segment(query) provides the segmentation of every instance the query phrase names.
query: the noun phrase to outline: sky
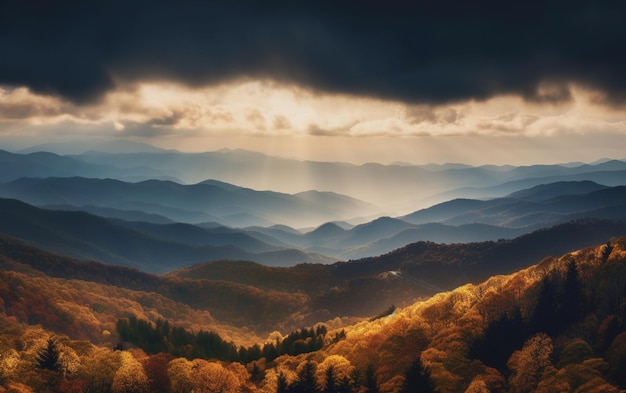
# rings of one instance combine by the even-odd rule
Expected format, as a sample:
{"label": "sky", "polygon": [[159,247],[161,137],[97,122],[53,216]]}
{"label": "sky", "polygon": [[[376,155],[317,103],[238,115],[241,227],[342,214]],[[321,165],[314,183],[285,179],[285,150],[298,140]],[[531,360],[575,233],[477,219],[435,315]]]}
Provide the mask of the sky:
{"label": "sky", "polygon": [[499,164],[590,162],[603,158],[626,159],[626,1],[412,1],[138,1],[79,1],[7,0],[0,2],[0,149],[15,149],[44,143],[83,140],[130,140],[183,151],[209,151],[225,148],[242,148],[285,157],[322,161]]}

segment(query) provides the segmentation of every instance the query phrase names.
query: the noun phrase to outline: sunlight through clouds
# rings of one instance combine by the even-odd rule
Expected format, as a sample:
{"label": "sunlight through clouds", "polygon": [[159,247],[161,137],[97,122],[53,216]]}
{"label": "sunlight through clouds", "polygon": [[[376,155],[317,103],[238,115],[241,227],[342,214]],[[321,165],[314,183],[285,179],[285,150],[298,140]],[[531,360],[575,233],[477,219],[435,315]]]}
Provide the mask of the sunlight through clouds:
{"label": "sunlight through clouds", "polygon": [[[626,135],[626,112],[614,107],[603,105],[592,92],[575,86],[570,88],[571,100],[564,102],[528,102],[517,96],[500,96],[484,101],[469,101],[446,105],[412,105],[400,102],[340,94],[328,94],[270,81],[243,80],[194,89],[177,84],[161,82],[143,83],[109,92],[99,103],[78,105],[54,97],[35,94],[26,88],[0,89],[0,118],[5,134],[22,128],[45,137],[48,130],[63,126],[66,132],[79,136],[83,131],[87,136],[93,126],[111,137],[128,137],[155,144],[173,143],[176,149],[210,150],[215,144],[215,138],[233,142],[237,138],[248,138],[246,148],[255,149],[255,145],[268,147],[280,145],[284,154],[293,154],[297,150],[307,150],[307,157],[316,155],[315,149],[329,149],[328,142],[339,143],[341,147],[367,145],[367,141],[355,143],[356,139],[371,138],[395,147],[404,143],[433,145],[433,139],[467,137],[528,138],[582,136],[597,133],[609,135]],[[391,142],[396,137],[409,138],[403,142]],[[283,140],[266,143],[265,139],[278,138]],[[307,147],[294,149],[298,144]]]}

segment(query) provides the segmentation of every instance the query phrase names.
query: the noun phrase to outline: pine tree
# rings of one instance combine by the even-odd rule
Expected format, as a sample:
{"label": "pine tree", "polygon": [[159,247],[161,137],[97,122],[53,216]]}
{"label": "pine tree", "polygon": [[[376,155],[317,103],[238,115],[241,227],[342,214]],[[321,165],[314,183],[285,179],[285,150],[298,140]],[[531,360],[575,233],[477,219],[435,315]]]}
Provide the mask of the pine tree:
{"label": "pine tree", "polygon": [[561,321],[554,320],[557,312],[557,290],[553,277],[545,276],[539,285],[539,292],[537,302],[530,321],[530,328],[532,333],[544,332],[550,335],[556,334],[560,327]]}
{"label": "pine tree", "polygon": [[373,365],[369,365],[366,370],[365,375],[365,386],[367,390],[365,391],[368,393],[379,393],[379,389],[376,378],[375,373],[375,369]]}
{"label": "pine tree", "polygon": [[334,368],[331,364],[327,369],[325,374],[325,384],[324,388],[323,393],[338,393],[338,388]]}
{"label": "pine tree", "polygon": [[565,324],[578,322],[583,314],[585,307],[584,287],[575,262],[573,260],[568,263],[565,281],[563,285],[563,291],[560,314],[561,314],[562,322]]}
{"label": "pine tree", "polygon": [[430,371],[423,366],[419,358],[418,357],[411,365],[405,374],[405,381],[401,390],[399,391],[402,393],[433,393],[437,392],[430,376]]}
{"label": "pine tree", "polygon": [[277,385],[277,393],[287,393],[289,389],[288,390],[289,387],[287,382],[286,377],[282,371],[278,376]]}
{"label": "pine tree", "polygon": [[301,367],[298,373],[298,378],[292,387],[294,392],[303,393],[319,393],[319,391],[316,380],[316,373],[317,367],[316,363],[310,361],[306,361]]}
{"label": "pine tree", "polygon": [[44,369],[55,371],[59,371],[61,369],[61,365],[59,361],[60,351],[57,344],[56,340],[53,338],[49,338],[47,341],[47,345],[41,350],[37,353],[36,360],[39,368]]}

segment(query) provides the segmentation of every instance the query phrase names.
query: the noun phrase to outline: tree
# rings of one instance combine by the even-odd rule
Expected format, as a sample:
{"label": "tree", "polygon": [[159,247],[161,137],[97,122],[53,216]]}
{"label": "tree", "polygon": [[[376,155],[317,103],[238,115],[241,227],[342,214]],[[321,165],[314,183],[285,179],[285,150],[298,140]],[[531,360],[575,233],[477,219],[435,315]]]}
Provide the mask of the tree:
{"label": "tree", "polygon": [[375,373],[375,369],[373,365],[369,364],[365,372],[365,383],[366,393],[379,393],[379,388],[376,377]]}
{"label": "tree", "polygon": [[128,352],[121,352],[121,367],[116,371],[111,388],[112,393],[135,393],[148,392],[150,385],[149,380],[142,365]]}
{"label": "tree", "polygon": [[279,393],[287,393],[288,391],[288,383],[285,374],[281,371],[279,375],[278,375],[276,392]]}
{"label": "tree", "polygon": [[223,367],[220,363],[207,361],[202,359],[196,359],[192,361],[193,367],[193,383],[194,387],[193,391],[196,393],[227,393],[237,391],[240,387],[240,383],[237,377],[231,372]]}
{"label": "tree", "polygon": [[151,393],[169,393],[171,384],[167,369],[169,362],[172,360],[170,355],[163,353],[158,353],[160,354],[150,356],[142,362],[144,370],[149,380],[150,390]]}
{"label": "tree", "polygon": [[39,368],[44,369],[55,371],[59,371],[61,368],[61,363],[59,362],[60,352],[57,342],[54,338],[49,338],[47,341],[47,345],[41,350],[38,353],[36,357],[37,364]]}
{"label": "tree", "polygon": [[291,387],[290,385],[290,390],[300,393],[320,393],[316,381],[316,376],[317,364],[311,361],[306,361],[299,366],[298,374],[297,379]]}
{"label": "tree", "polygon": [[535,308],[532,315],[530,323],[530,328],[533,333],[545,332],[550,335],[556,334],[559,330],[562,322],[555,317],[557,312],[557,291],[554,278],[546,275],[541,282],[539,288],[539,292]]}
{"label": "tree", "polygon": [[511,312],[504,313],[498,318],[490,322],[482,336],[478,338],[471,344],[469,354],[470,358],[477,358],[487,365],[501,370],[505,369],[506,362],[512,352],[522,346],[527,337],[527,330],[522,317],[521,311],[519,307],[515,307]]}
{"label": "tree", "polygon": [[563,293],[561,301],[561,311],[560,309],[561,319],[563,324],[578,322],[583,314],[585,308],[585,300],[583,284],[578,271],[575,261],[572,260],[568,263],[565,280],[563,286]]}
{"label": "tree", "polygon": [[431,375],[430,370],[424,367],[420,359],[419,358],[414,361],[405,373],[405,381],[400,392],[403,393],[435,393],[436,391],[433,381],[431,379]]}
{"label": "tree", "polygon": [[551,358],[553,350],[553,346],[551,338],[544,333],[540,333],[528,339],[521,350],[514,352],[508,362],[508,366],[514,372],[510,379],[511,390],[513,393],[533,391],[537,386],[546,368],[552,365]]}
{"label": "tree", "polygon": [[324,382],[324,386],[323,393],[338,393],[338,386],[336,377],[333,364],[332,366],[331,364],[330,366],[326,368]]}

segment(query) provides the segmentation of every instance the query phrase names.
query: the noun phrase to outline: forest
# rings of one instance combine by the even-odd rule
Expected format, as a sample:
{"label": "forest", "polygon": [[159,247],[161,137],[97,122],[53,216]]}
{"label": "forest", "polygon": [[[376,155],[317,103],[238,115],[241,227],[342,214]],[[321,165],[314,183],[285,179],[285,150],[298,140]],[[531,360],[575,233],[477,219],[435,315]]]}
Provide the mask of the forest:
{"label": "forest", "polygon": [[[0,392],[391,392],[429,391],[442,393],[463,392],[617,392],[626,389],[626,311],[626,238],[613,238],[604,244],[545,259],[512,274],[494,276],[482,282],[443,292],[405,307],[391,307],[371,317],[351,322],[332,320],[292,331],[284,336],[275,331],[265,339],[217,323],[205,314],[205,324],[180,324],[186,318],[203,315],[192,309],[182,312],[155,312],[154,294],[115,289],[128,298],[125,308],[108,305],[98,285],[78,280],[55,279],[14,263],[12,270],[3,271],[0,283]],[[48,309],[46,314],[27,312],[26,307]],[[168,310],[167,300],[161,298],[158,309]],[[98,321],[108,314],[107,330]],[[35,315],[48,315],[48,321]]]}

